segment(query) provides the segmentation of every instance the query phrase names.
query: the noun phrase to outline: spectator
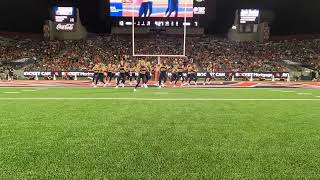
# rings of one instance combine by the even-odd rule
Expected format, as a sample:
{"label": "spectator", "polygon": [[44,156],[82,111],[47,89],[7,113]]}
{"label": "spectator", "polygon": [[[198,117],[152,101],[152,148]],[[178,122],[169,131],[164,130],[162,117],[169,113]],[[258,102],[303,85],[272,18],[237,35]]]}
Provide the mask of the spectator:
{"label": "spectator", "polygon": [[[246,42],[238,43],[229,41],[226,39],[213,36],[205,36],[201,37],[187,37],[187,43],[186,52],[189,59],[193,59],[193,62],[197,63],[200,70],[204,70],[209,62],[213,62],[215,71],[225,71],[229,72],[240,71],[265,72],[270,71],[288,71],[282,64],[283,60],[288,60],[300,63],[304,66],[314,69],[319,69],[320,65],[320,40],[298,40],[294,39],[288,40],[271,41],[263,44],[251,42]],[[99,36],[85,40],[77,41],[56,41],[48,42],[34,39],[22,38],[17,38],[0,47],[0,61],[8,61],[21,58],[30,57],[37,57],[37,63],[25,70],[60,71],[80,71],[90,70],[95,62],[94,57],[99,55],[105,64],[114,63],[118,63],[124,57],[132,63],[137,63],[138,60],[146,60],[156,65],[157,59],[153,57],[136,58],[131,56],[132,52],[131,36],[105,35],[107,36]],[[165,35],[165,37],[157,36],[150,36],[136,37],[135,45],[137,54],[182,54],[183,50],[183,42],[176,36]],[[178,62],[180,58],[165,58],[171,65]]]}

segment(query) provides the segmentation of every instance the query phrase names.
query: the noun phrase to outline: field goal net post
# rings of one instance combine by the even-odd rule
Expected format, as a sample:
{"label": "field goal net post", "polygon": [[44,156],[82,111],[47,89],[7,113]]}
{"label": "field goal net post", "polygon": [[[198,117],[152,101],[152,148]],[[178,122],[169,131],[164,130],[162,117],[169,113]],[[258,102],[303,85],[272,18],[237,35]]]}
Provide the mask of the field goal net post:
{"label": "field goal net post", "polygon": [[133,0],[132,7],[132,53],[133,57],[157,57],[159,65],[161,57],[171,57],[186,58],[186,43],[187,25],[187,8],[188,0],[185,0],[184,7],[184,13],[183,32],[183,52],[184,53],[175,55],[173,54],[136,54],[135,47],[135,4],[134,0]]}

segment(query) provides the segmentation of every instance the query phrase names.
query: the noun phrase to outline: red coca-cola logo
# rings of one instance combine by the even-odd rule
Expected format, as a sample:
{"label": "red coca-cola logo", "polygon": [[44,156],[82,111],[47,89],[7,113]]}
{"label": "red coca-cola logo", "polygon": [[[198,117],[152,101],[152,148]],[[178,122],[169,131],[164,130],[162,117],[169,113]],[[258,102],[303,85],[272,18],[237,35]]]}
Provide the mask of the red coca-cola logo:
{"label": "red coca-cola logo", "polygon": [[74,29],[74,24],[58,24],[56,27],[57,30],[60,31],[73,31]]}

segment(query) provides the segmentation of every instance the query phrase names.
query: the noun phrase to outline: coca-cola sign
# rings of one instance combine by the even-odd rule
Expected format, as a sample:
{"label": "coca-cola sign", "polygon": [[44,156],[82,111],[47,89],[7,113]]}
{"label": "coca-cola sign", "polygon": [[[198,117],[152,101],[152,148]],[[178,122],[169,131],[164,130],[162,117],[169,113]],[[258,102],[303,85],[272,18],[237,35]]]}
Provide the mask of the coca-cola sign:
{"label": "coca-cola sign", "polygon": [[59,31],[74,31],[74,24],[63,24],[59,23],[58,25],[57,23],[56,30]]}

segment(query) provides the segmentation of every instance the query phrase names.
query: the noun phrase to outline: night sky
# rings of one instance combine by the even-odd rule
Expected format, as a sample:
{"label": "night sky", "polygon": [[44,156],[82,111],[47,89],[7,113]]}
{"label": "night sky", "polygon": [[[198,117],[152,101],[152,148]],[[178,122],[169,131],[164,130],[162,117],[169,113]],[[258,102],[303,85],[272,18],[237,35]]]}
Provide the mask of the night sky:
{"label": "night sky", "polygon": [[[213,33],[222,33],[227,31],[233,23],[235,10],[239,8],[258,8],[272,11],[274,16],[274,20],[272,23],[272,33],[275,34],[320,33],[320,23],[319,19],[320,15],[320,0],[237,0],[215,0],[207,0],[207,19],[208,23],[207,31]],[[0,31],[42,32],[42,25],[45,19],[49,18],[49,8],[54,4],[54,0],[1,0],[0,11]],[[108,6],[107,2],[103,0],[79,0],[75,2],[80,9],[80,15],[83,23],[90,32],[108,32],[109,17],[106,14],[106,10]],[[67,3],[73,0],[63,0]]]}

